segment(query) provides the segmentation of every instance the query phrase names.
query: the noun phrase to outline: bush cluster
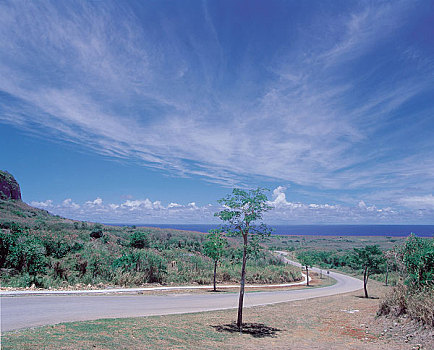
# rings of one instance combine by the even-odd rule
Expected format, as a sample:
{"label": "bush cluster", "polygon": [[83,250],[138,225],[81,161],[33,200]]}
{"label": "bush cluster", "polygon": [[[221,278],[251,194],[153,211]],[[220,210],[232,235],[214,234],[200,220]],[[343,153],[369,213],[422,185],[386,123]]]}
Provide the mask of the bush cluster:
{"label": "bush cluster", "polygon": [[431,239],[423,239],[410,234],[403,246],[397,248],[395,256],[401,282],[397,284],[381,303],[379,308],[378,315],[386,315],[390,314],[396,316],[407,314],[412,318],[434,327],[434,241]]}
{"label": "bush cluster", "polygon": [[[44,288],[73,286],[78,284],[93,285],[101,284],[110,285],[135,286],[151,283],[170,284],[185,284],[189,283],[210,284],[213,279],[213,261],[204,255],[204,235],[185,232],[131,227],[120,227],[74,222],[51,222],[42,218],[38,218],[30,225],[13,222],[3,222],[0,231],[0,269],[3,286],[24,287],[35,286]],[[262,249],[256,241],[252,241],[249,251],[248,267],[246,279],[247,283],[271,283],[288,282],[300,279],[301,275],[298,269],[284,264],[269,252]],[[242,252],[235,241],[225,250],[219,265],[217,277],[218,282],[238,282],[240,276]]]}

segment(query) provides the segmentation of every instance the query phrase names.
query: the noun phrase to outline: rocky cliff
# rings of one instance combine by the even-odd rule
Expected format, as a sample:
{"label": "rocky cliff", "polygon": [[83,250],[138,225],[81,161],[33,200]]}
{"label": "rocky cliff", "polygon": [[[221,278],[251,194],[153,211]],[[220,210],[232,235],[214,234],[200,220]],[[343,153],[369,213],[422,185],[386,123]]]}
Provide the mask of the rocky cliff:
{"label": "rocky cliff", "polygon": [[0,199],[3,200],[10,200],[8,199],[17,200],[21,200],[21,194],[20,187],[18,183],[12,175],[6,171],[1,171],[0,169]]}

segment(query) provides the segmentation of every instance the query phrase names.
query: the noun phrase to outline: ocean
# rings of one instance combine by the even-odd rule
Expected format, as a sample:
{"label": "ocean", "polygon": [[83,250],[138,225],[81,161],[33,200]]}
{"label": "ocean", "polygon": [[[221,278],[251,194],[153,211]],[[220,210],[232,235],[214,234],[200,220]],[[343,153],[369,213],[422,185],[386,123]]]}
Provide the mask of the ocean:
{"label": "ocean", "polygon": [[[412,233],[421,237],[434,237],[434,225],[269,225],[273,230],[272,234],[287,235],[314,235],[337,236],[392,236],[405,237]],[[201,232],[205,233],[212,229],[221,227],[216,224],[148,224],[138,225],[135,226],[159,227]]]}

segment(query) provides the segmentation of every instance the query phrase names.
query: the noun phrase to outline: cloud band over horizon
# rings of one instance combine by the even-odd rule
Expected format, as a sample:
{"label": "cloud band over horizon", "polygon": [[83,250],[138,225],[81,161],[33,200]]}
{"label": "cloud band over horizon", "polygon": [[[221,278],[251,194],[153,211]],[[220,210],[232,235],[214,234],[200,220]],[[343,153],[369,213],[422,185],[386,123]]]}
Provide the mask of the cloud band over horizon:
{"label": "cloud band over horizon", "polygon": [[[78,220],[123,224],[155,224],[164,223],[181,224],[204,223],[219,223],[218,219],[214,217],[215,213],[223,208],[216,204],[198,205],[194,202],[183,204],[171,202],[165,206],[160,200],[152,201],[148,198],[143,200],[135,199],[128,199],[121,203],[106,203],[99,197],[94,200],[87,201],[81,204],[76,203],[69,198],[56,205],[51,199],[41,202],[34,201],[29,204],[38,208],[47,210],[55,214]],[[411,209],[402,210],[396,210],[389,207],[385,208],[378,208],[374,205],[368,205],[362,200],[354,207],[340,205],[292,202],[288,201],[285,193],[287,189],[280,185],[272,192],[272,198],[268,203],[272,208],[271,212],[266,213],[264,219],[267,223],[276,224],[288,223],[319,224],[329,223],[340,224],[350,223],[354,224],[367,222],[374,224],[407,223],[416,216],[425,218],[434,216],[434,207],[431,196],[427,202],[420,203],[421,199],[409,199]],[[414,205],[414,201],[419,201],[418,205]]]}

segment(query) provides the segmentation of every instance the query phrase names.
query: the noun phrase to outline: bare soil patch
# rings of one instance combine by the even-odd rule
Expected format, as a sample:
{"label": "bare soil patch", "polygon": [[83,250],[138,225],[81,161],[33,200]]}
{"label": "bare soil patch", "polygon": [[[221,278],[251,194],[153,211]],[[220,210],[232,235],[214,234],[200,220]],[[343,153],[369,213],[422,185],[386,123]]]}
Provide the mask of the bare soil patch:
{"label": "bare soil patch", "polygon": [[[276,333],[280,331],[280,329],[271,327],[261,323],[243,323],[242,330],[242,334],[249,334],[254,337],[257,338],[272,337],[276,337]],[[229,324],[213,326],[218,332],[239,333],[241,332],[235,322]]]}

